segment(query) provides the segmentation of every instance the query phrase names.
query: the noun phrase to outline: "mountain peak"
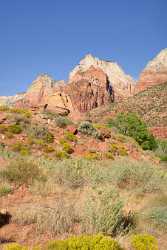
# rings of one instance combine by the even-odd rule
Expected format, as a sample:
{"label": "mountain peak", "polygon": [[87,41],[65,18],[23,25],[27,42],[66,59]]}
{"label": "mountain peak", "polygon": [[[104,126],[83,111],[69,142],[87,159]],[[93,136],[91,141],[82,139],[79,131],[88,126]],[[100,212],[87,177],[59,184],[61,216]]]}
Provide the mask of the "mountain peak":
{"label": "mountain peak", "polygon": [[167,48],[166,48],[162,50],[155,56],[155,58],[148,63],[145,69],[146,70],[150,70],[150,69],[156,72],[161,71],[167,70]]}

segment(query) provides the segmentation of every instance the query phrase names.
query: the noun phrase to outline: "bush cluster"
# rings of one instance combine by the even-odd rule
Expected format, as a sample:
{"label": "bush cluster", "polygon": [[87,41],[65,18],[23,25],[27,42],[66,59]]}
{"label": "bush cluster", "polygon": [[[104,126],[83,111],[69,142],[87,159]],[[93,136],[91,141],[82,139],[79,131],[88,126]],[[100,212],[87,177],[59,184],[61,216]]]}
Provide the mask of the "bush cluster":
{"label": "bush cluster", "polygon": [[57,126],[61,128],[65,128],[66,126],[71,124],[71,121],[66,117],[65,117],[60,116],[56,117],[55,121]]}
{"label": "bush cluster", "polygon": [[115,189],[103,188],[99,188],[95,193],[95,194],[88,195],[88,197],[87,201],[85,205],[84,212],[85,216],[84,216],[82,225],[83,229],[84,232],[95,233],[101,232],[105,234],[111,235],[115,235],[121,230],[123,219],[123,203]]}
{"label": "bush cluster", "polygon": [[146,234],[137,234],[139,235],[134,235],[132,238],[131,243],[132,241],[132,245],[134,249],[135,250],[158,250],[158,245],[157,241],[153,236]]}
{"label": "bush cluster", "polygon": [[83,121],[79,126],[78,131],[83,134],[90,136],[92,136],[97,139],[101,139],[101,135],[99,131],[95,128],[91,122],[87,121]]}
{"label": "bush cluster", "polygon": [[42,140],[46,143],[52,143],[54,141],[54,137],[52,133],[50,132],[49,131],[46,127],[42,127],[37,125],[34,125],[30,127],[28,131],[28,134],[30,138],[33,138]]}
{"label": "bush cluster", "polygon": [[121,113],[117,115],[115,119],[111,120],[110,119],[108,123],[109,127],[112,127],[113,126],[117,128],[119,132],[127,136],[133,137],[139,144],[145,150],[152,150],[156,149],[157,145],[156,141],[153,135],[149,132],[147,127],[145,123],[134,113]]}
{"label": "bush cluster", "polygon": [[10,182],[13,182],[17,184],[26,184],[28,185],[32,183],[35,179],[39,179],[42,178],[42,171],[37,164],[33,163],[35,162],[31,160],[27,160],[23,158],[19,158],[15,160],[10,162],[6,169],[2,170],[0,173],[1,176]]}
{"label": "bush cluster", "polygon": [[[78,250],[82,249],[89,250],[122,250],[122,249],[116,240],[112,239],[111,237],[100,235],[94,235],[90,236],[82,235],[84,236],[72,237],[71,238],[64,240],[55,240],[48,242],[44,248],[40,248],[40,249],[51,250]],[[22,246],[15,243],[11,244],[9,244],[3,249],[6,250],[28,250],[28,248]]]}

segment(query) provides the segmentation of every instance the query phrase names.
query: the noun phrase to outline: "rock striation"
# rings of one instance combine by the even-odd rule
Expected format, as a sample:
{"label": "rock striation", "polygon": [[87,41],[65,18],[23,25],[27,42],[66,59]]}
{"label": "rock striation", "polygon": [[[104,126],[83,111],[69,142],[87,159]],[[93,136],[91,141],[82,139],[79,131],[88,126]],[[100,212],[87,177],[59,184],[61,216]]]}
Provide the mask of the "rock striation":
{"label": "rock striation", "polygon": [[[80,62],[72,71],[69,76],[69,79],[67,83],[63,81],[55,81],[53,78],[46,74],[39,75],[33,82],[25,93],[18,98],[14,97],[13,98],[16,107],[24,107],[37,108],[42,107],[49,110],[57,112],[61,114],[74,113],[83,113],[89,111],[94,108],[116,101],[119,101],[132,95],[134,91],[134,80],[130,76],[125,74],[118,64],[113,62],[105,61],[96,58],[89,54],[84,57]],[[5,99],[4,102],[8,102],[8,99]]]}
{"label": "rock striation", "polygon": [[95,57],[94,58],[91,54],[87,54],[80,62],[79,65],[76,66],[72,71],[69,76],[69,81],[71,82],[77,72],[84,72],[90,68],[92,65],[94,68],[98,68],[100,69],[107,75],[108,79],[108,80],[112,86],[115,93],[115,99],[124,98],[125,98],[133,94],[134,90],[134,84],[135,82],[132,77],[126,74],[125,73],[118,64],[114,62],[101,60]]}
{"label": "rock striation", "polygon": [[136,86],[135,92],[139,92],[144,90],[155,85],[167,82],[167,49],[163,49],[154,59],[147,64],[145,68],[142,72],[139,78],[139,80]]}
{"label": "rock striation", "polygon": [[68,91],[73,104],[73,108],[77,109],[80,113],[89,111],[94,108],[101,106],[114,101],[114,92],[111,87],[109,82],[108,77],[100,68],[96,68],[92,65],[90,68],[83,72],[80,70],[75,73],[71,78],[69,83],[68,86]]}

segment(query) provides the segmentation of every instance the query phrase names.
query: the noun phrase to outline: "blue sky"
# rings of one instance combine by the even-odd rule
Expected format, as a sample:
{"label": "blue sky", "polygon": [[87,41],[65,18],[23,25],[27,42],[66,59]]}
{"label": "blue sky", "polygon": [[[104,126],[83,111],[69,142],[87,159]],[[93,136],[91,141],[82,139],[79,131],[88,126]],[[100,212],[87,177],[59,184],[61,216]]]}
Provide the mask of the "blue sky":
{"label": "blue sky", "polygon": [[0,0],[0,95],[10,95],[24,91],[36,76],[40,73],[48,73],[56,79],[67,79],[69,72],[79,61],[85,54],[90,53],[102,59],[117,61],[126,72],[137,78],[139,74],[149,60],[153,58],[159,51],[167,46],[167,0],[71,0]]}

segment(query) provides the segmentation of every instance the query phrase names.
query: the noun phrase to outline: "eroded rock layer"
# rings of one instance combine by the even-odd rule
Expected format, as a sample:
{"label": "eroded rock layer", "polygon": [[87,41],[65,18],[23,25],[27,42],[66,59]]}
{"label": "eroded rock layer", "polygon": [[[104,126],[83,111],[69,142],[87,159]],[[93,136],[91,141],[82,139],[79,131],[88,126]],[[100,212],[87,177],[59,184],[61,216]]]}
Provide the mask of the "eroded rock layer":
{"label": "eroded rock layer", "polygon": [[166,82],[167,82],[167,49],[163,49],[152,61],[149,62],[141,74],[138,82],[136,86],[136,88],[135,92],[139,92],[144,90],[152,86]]}

